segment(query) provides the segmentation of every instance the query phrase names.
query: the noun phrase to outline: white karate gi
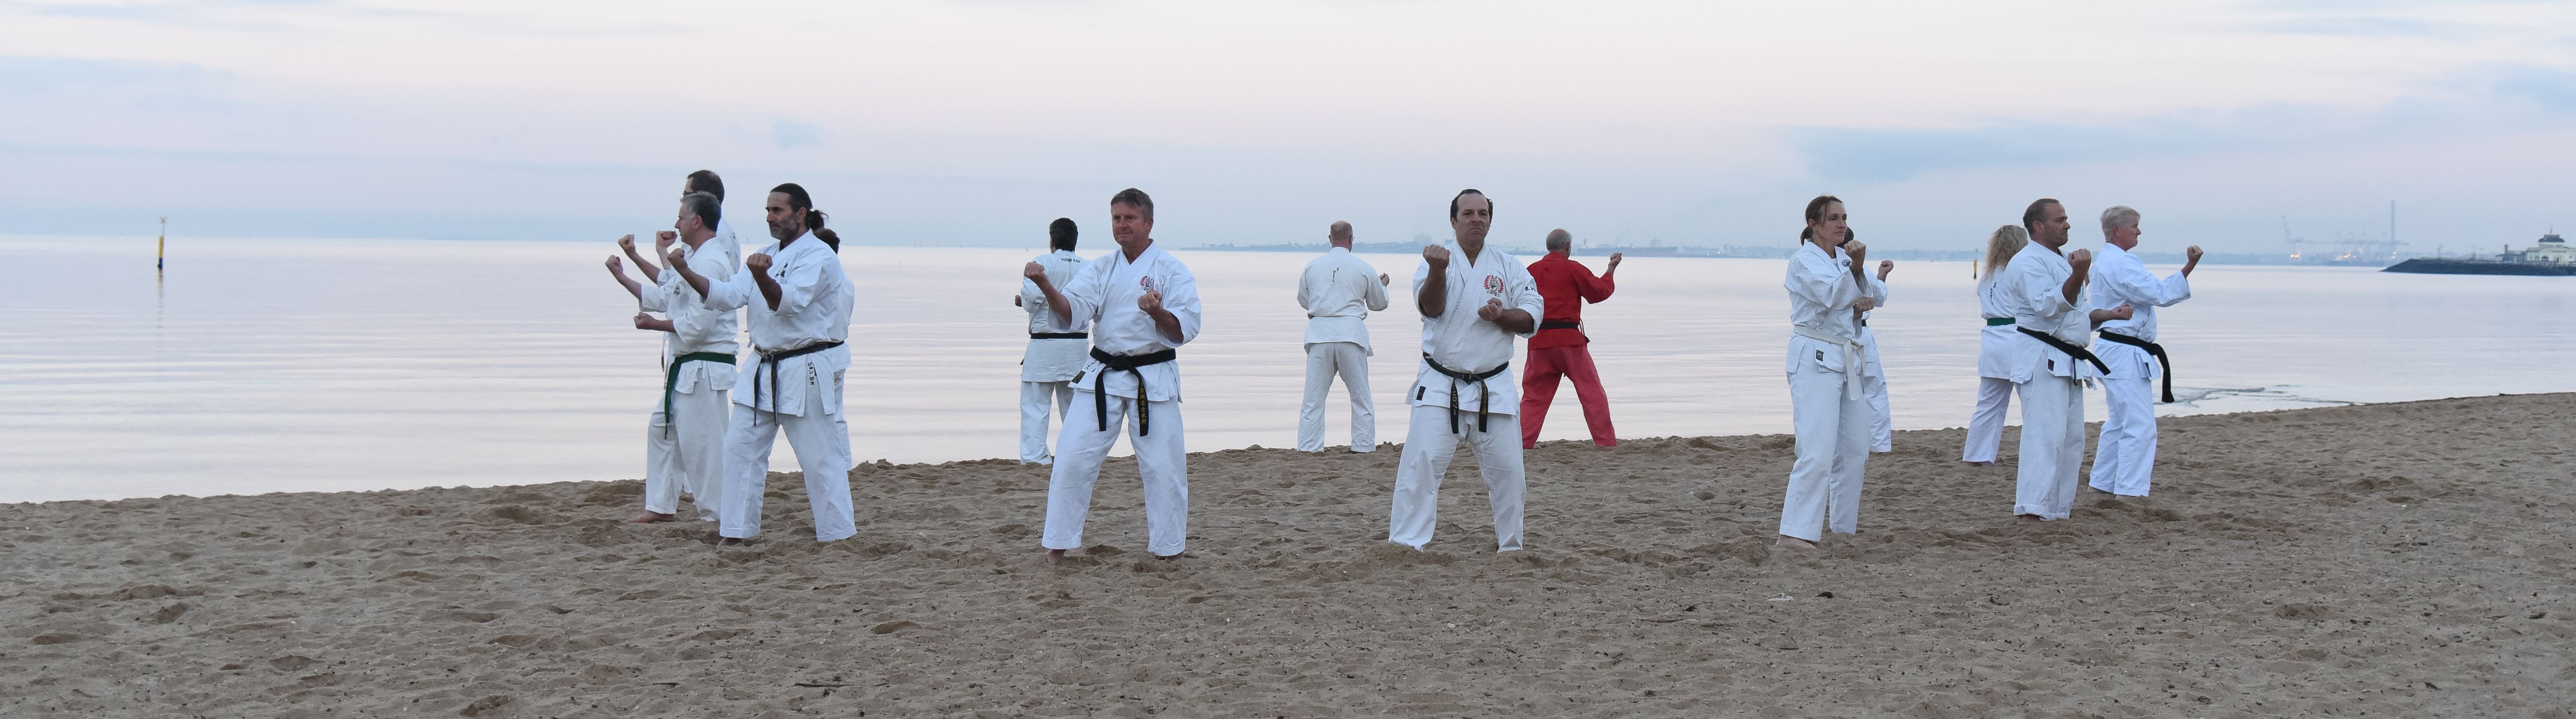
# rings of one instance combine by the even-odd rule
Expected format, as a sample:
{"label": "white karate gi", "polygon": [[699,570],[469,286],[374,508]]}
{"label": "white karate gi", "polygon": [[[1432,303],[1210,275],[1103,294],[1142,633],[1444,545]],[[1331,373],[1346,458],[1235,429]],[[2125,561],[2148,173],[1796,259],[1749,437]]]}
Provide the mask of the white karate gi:
{"label": "white karate gi", "polygon": [[[1086,363],[1074,382],[1074,397],[1056,447],[1041,545],[1051,550],[1082,547],[1083,530],[1101,466],[1124,426],[1135,454],[1143,486],[1149,553],[1167,557],[1185,552],[1188,503],[1187,469],[1177,360],[1116,372],[1094,359]],[[1073,316],[1091,322],[1091,343],[1098,351],[1121,356],[1145,355],[1176,348],[1196,338],[1201,326],[1201,304],[1190,269],[1157,246],[1149,246],[1131,262],[1122,248],[1087,263],[1070,284],[1059,288]],[[1178,318],[1182,336],[1177,340],[1162,335],[1151,315],[1138,308],[1137,299],[1149,289],[1161,292],[1163,308]]]}
{"label": "white karate gi", "polygon": [[[1028,330],[1031,335],[1022,364],[1020,459],[1023,464],[1052,464],[1048,433],[1051,412],[1061,416],[1068,412],[1073,393],[1071,382],[1085,364],[1090,343],[1086,338],[1036,338],[1036,334],[1075,334],[1088,332],[1088,318],[1059,319],[1047,304],[1046,296],[1033,280],[1022,278],[1021,306],[1029,315]],[[1056,250],[1031,260],[1043,266],[1051,284],[1061,289],[1068,286],[1086,263],[1072,251]]]}
{"label": "white karate gi", "polygon": [[835,251],[809,233],[782,247],[774,243],[759,251],[774,258],[767,274],[781,287],[781,299],[773,311],[749,271],[737,273],[729,281],[711,282],[707,306],[722,310],[746,307],[754,355],[738,361],[734,414],[726,440],[727,479],[719,533],[726,538],[746,538],[758,535],[769,460],[777,436],[785,433],[802,469],[818,541],[835,541],[856,534],[848,476],[853,460],[843,407],[843,384],[851,359],[846,344],[766,363],[761,357],[824,343],[846,342],[854,304],[854,289]]}
{"label": "white karate gi", "polygon": [[1865,398],[1866,380],[1877,372],[1876,365],[1865,360],[1853,320],[1852,306],[1863,298],[1884,301],[1885,286],[1872,278],[1855,277],[1850,256],[1807,241],[1788,260],[1784,285],[1790,297],[1792,330],[1784,369],[1792,396],[1795,455],[1786,490],[1779,534],[1814,542],[1822,537],[1821,528],[1848,534],[1857,532],[1857,510],[1867,457],[1874,442],[1871,426],[1874,417]]}
{"label": "white karate gi", "polygon": [[[1864,380],[1864,399],[1871,413],[1872,453],[1892,452],[1892,411],[1877,342],[1873,330],[1864,324],[1859,327],[1856,338],[1863,346],[1863,356],[1866,369]],[[1867,313],[1862,313],[1861,320],[1865,322]]]}
{"label": "white karate gi", "polygon": [[[2091,349],[2111,370],[2101,378],[2107,405],[2107,415],[2098,441],[2090,483],[2097,490],[2125,496],[2148,496],[2156,448],[2157,425],[2153,407],[2160,394],[2157,379],[2163,375],[2159,362],[2143,348],[2106,341],[2095,343]],[[2178,272],[2159,281],[2134,254],[2107,243],[2097,253],[2089,271],[2092,308],[2107,310],[2126,303],[2134,309],[2131,319],[2106,322],[2097,329],[2102,333],[2122,335],[2157,343],[2156,308],[2173,305],[2191,297],[2187,277]]]}
{"label": "white karate gi", "polygon": [[[723,443],[729,419],[727,393],[736,380],[735,367],[724,362],[698,359],[672,364],[677,358],[697,354],[720,354],[730,358],[738,353],[738,313],[709,309],[699,294],[674,269],[663,267],[655,285],[642,290],[638,304],[643,311],[664,313],[674,328],[665,338],[665,396],[656,399],[648,424],[645,511],[676,515],[678,497],[683,490],[691,497],[701,521],[718,519],[724,481]],[[681,245],[692,270],[716,283],[733,277],[741,263],[718,236],[693,247]]]}
{"label": "white karate gi", "polygon": [[1374,409],[1368,382],[1367,358],[1373,354],[1364,320],[1370,311],[1384,311],[1389,302],[1385,287],[1378,280],[1378,271],[1343,247],[1334,247],[1306,265],[1300,280],[1298,299],[1310,318],[1303,344],[1307,356],[1304,395],[1299,417],[1298,450],[1311,453],[1324,449],[1324,404],[1334,377],[1341,377],[1351,404],[1351,452],[1368,453],[1376,448]]}
{"label": "white karate gi", "polygon": [[[2003,358],[2005,370],[2021,396],[2023,419],[2014,515],[2035,515],[2049,521],[2069,517],[2080,477],[2085,434],[2081,383],[2090,366],[2017,330]],[[2082,293],[2071,303],[2063,295],[2063,285],[2073,270],[2062,255],[2035,241],[2019,252],[1995,280],[1994,293],[2019,328],[2040,331],[2081,349],[2090,341],[2089,315]]]}
{"label": "white karate gi", "polygon": [[1962,457],[1963,462],[1991,463],[1995,461],[2012,394],[2015,386],[2007,366],[2012,346],[2027,339],[2020,335],[2013,324],[1994,324],[1997,319],[2010,320],[2012,315],[1994,291],[1996,276],[1991,274],[1980,280],[1977,286],[1985,326],[1981,329],[1979,363],[1980,384],[1976,403],[1966,431]]}
{"label": "white karate gi", "polygon": [[[1526,482],[1520,431],[1516,415],[1520,405],[1519,384],[1505,365],[1514,355],[1514,338],[1532,334],[1509,332],[1477,313],[1491,299],[1529,314],[1534,332],[1537,321],[1545,316],[1543,302],[1526,267],[1516,258],[1488,244],[1474,261],[1452,240],[1445,278],[1447,305],[1438,317],[1423,317],[1422,347],[1426,359],[1418,366],[1416,382],[1405,390],[1411,416],[1391,501],[1389,541],[1419,549],[1432,539],[1436,522],[1436,493],[1462,440],[1470,445],[1487,488],[1499,552],[1522,549],[1523,498]],[[1504,368],[1481,382],[1461,382],[1430,367],[1432,361],[1457,372],[1471,375]],[[1412,284],[1416,303],[1429,277],[1429,262],[1418,265]],[[1454,413],[1451,408],[1453,384],[1457,395]]]}

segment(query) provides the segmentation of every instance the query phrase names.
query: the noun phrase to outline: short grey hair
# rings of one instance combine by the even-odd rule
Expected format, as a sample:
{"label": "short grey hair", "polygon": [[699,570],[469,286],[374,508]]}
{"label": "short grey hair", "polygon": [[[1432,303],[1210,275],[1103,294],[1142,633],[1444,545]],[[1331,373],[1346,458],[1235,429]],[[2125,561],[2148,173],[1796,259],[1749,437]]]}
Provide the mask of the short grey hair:
{"label": "short grey hair", "polygon": [[2140,215],[2135,209],[2123,205],[2110,207],[2103,212],[2100,220],[2103,232],[2107,236],[2116,229],[2122,227],[2134,227],[2138,223]]}
{"label": "short grey hair", "polygon": [[703,191],[695,191],[681,196],[682,205],[701,220],[704,225],[711,231],[717,226],[721,219],[721,201],[712,193]]}
{"label": "short grey hair", "polygon": [[1569,233],[1562,229],[1554,229],[1546,237],[1544,243],[1547,250],[1552,252],[1559,251],[1571,251],[1572,239]]}

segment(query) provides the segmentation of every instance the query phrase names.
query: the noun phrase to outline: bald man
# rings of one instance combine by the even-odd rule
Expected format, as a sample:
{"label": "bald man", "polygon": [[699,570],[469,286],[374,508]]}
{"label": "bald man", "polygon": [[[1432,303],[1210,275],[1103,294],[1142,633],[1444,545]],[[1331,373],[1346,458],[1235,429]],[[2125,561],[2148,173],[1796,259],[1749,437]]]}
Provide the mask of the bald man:
{"label": "bald man", "polygon": [[1612,253],[1603,273],[1596,278],[1587,267],[1570,259],[1572,240],[1567,230],[1554,229],[1545,237],[1547,255],[1527,267],[1545,308],[1545,315],[1527,344],[1520,413],[1523,448],[1533,448],[1561,378],[1573,381],[1592,441],[1601,448],[1617,445],[1604,391],[1588,347],[1589,339],[1583,328],[1581,315],[1584,304],[1605,301],[1615,290],[1613,276],[1624,254]]}
{"label": "bald man", "polygon": [[1339,376],[1346,389],[1351,406],[1351,453],[1371,453],[1376,447],[1374,407],[1368,384],[1368,359],[1373,353],[1364,321],[1370,311],[1384,311],[1389,303],[1385,288],[1392,280],[1352,254],[1353,235],[1350,223],[1337,221],[1328,228],[1329,250],[1306,265],[1299,284],[1298,301],[1310,317],[1304,340],[1307,363],[1305,390],[1299,418],[1298,450],[1317,453],[1324,449],[1324,404],[1334,377]]}

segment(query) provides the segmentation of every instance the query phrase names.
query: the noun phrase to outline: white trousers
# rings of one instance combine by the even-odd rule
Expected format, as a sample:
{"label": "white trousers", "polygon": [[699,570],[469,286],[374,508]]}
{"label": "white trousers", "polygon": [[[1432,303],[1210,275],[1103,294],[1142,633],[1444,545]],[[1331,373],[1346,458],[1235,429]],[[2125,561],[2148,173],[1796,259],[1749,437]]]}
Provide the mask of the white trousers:
{"label": "white trousers", "polygon": [[2081,383],[2076,379],[2051,375],[2039,375],[2018,386],[2023,409],[2023,419],[2014,511],[2016,515],[2034,515],[2050,521],[2069,517],[2081,474],[2085,437]]}
{"label": "white trousers", "polygon": [[1412,406],[1407,438],[1400,458],[1390,514],[1389,541],[1420,549],[1432,540],[1436,523],[1436,494],[1462,441],[1470,446],[1487,488],[1498,552],[1522,550],[1523,505],[1526,481],[1521,432],[1516,415],[1487,414],[1487,429],[1479,432],[1474,414],[1461,414],[1458,434],[1452,434],[1448,407]]}
{"label": "white trousers", "polygon": [[[701,385],[695,392],[671,394],[669,417],[663,411],[660,402],[656,402],[648,423],[645,492],[645,511],[666,514],[677,514],[678,497],[684,492],[692,498],[699,521],[717,520],[725,481],[723,454],[731,404],[726,390],[710,390]],[[676,416],[677,426],[670,424]]]}
{"label": "white trousers", "polygon": [[820,388],[810,384],[805,399],[808,415],[786,415],[736,404],[726,441],[727,478],[719,534],[731,538],[748,538],[758,535],[770,456],[778,434],[786,436],[800,463],[813,516],[817,541],[834,541],[855,535],[853,499],[847,478],[853,464],[845,420],[839,413],[823,414]]}
{"label": "white trousers", "polygon": [[2096,489],[2118,495],[2148,496],[2156,451],[2157,431],[2154,403],[2158,397],[2157,380],[2150,378],[2104,378],[2099,381],[2103,387],[2108,408],[2096,449],[2090,483]]}
{"label": "white trousers", "polygon": [[1049,550],[1081,548],[1085,522],[1100,469],[1124,428],[1135,454],[1142,481],[1149,554],[1171,556],[1185,552],[1188,506],[1188,484],[1182,413],[1177,400],[1145,402],[1150,418],[1150,434],[1138,435],[1133,416],[1134,398],[1108,397],[1108,429],[1102,431],[1092,391],[1077,389],[1072,403],[1075,409],[1062,425],[1048,491],[1048,506],[1041,545]]}
{"label": "white trousers", "polygon": [[1303,404],[1300,411],[1297,450],[1316,453],[1324,448],[1324,408],[1331,384],[1337,375],[1346,388],[1351,407],[1352,452],[1361,453],[1373,452],[1376,444],[1374,410],[1369,387],[1366,350],[1355,342],[1322,342],[1308,346]]}
{"label": "white trousers", "polygon": [[1892,452],[1892,417],[1887,386],[1884,377],[1866,377],[1864,383],[1864,398],[1871,416],[1870,431],[1872,439],[1871,452]]}
{"label": "white trousers", "polygon": [[1788,374],[1795,432],[1794,459],[1787,486],[1779,534],[1813,542],[1821,539],[1823,528],[1840,533],[1857,532],[1857,506],[1862,490],[1864,470],[1873,441],[1871,425],[1873,414],[1866,399],[1846,399],[1843,374],[1818,370]]}
{"label": "white trousers", "polygon": [[1992,462],[1996,459],[2010,401],[2016,385],[2008,379],[1981,376],[1977,401],[1967,428],[1962,460],[1966,462]]}
{"label": "white trousers", "polygon": [[1068,410],[1074,392],[1071,381],[1041,382],[1023,381],[1021,396],[1020,461],[1025,464],[1050,464],[1053,460],[1049,447],[1048,431],[1051,411],[1058,417],[1063,417]]}

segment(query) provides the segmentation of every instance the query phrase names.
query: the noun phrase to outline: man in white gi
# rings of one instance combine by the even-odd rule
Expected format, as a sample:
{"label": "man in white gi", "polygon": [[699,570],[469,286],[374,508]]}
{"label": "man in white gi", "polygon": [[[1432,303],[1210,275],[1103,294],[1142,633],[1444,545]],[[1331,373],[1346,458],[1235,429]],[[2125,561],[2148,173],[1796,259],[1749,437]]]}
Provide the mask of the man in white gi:
{"label": "man in white gi", "polygon": [[2123,305],[2133,309],[2130,318],[2105,321],[2098,326],[2103,343],[2092,348],[2108,369],[2101,378],[2108,412],[2100,433],[2089,485],[2099,491],[2130,498],[2148,496],[2156,448],[2155,383],[2162,377],[2162,402],[2173,402],[2167,354],[2158,341],[2156,310],[2191,298],[2188,278],[2203,253],[2198,246],[2186,247],[2186,263],[2178,273],[2158,280],[2132,252],[2141,233],[2139,213],[2126,205],[2106,209],[2100,218],[2107,244],[2089,270],[2094,310],[2115,310]]}
{"label": "man in white gi", "polygon": [[[1022,363],[1020,461],[1024,464],[1052,464],[1048,430],[1051,414],[1067,417],[1074,390],[1071,381],[1082,368],[1089,343],[1089,319],[1058,316],[1035,281],[1024,278],[1013,303],[1027,311],[1029,339]],[[1031,260],[1042,267],[1049,282],[1059,287],[1068,285],[1085,264],[1075,253],[1079,229],[1070,218],[1059,218],[1050,224],[1050,252]]]}
{"label": "man in white gi", "polygon": [[1059,289],[1039,262],[1025,265],[1023,275],[1038,285],[1052,311],[1065,321],[1080,319],[1091,323],[1091,359],[1076,377],[1073,410],[1059,434],[1041,542],[1051,561],[1063,558],[1065,550],[1080,547],[1091,498],[1103,462],[1125,426],[1142,480],[1150,555],[1175,560],[1185,552],[1188,501],[1186,455],[1176,348],[1194,339],[1200,331],[1201,309],[1193,275],[1181,261],[1153,245],[1153,203],[1147,194],[1131,187],[1114,195],[1110,204],[1112,233],[1120,249],[1087,263],[1070,284]]}
{"label": "man in white gi", "polygon": [[[638,298],[641,311],[633,319],[637,328],[666,332],[665,387],[648,423],[644,513],[629,521],[640,523],[675,521],[678,497],[684,491],[692,498],[700,521],[717,520],[724,482],[722,448],[728,420],[727,391],[733,386],[738,327],[734,312],[708,309],[701,295],[673,269],[656,268],[636,255],[630,234],[618,242],[639,268],[658,277],[657,284],[646,288],[625,277],[615,256],[607,261],[612,274]],[[666,247],[676,239],[686,247],[675,254],[691,259],[716,282],[731,278],[736,270],[709,224],[721,221],[721,205],[711,193],[695,192],[682,196],[674,231],[658,232],[657,247]],[[652,318],[651,312],[665,313],[665,319]]]}
{"label": "man in white gi", "polygon": [[755,361],[742,365],[732,398],[735,407],[725,444],[726,483],[719,530],[725,545],[757,536],[770,454],[778,435],[784,432],[801,465],[818,541],[833,541],[855,535],[852,499],[848,484],[851,453],[843,412],[843,384],[850,359],[845,343],[854,305],[854,290],[833,248],[838,238],[823,226],[826,218],[801,186],[791,183],[776,186],[767,196],[766,217],[774,243],[746,258],[745,271],[720,284],[692,271],[683,256],[674,252],[672,265],[705,297],[706,306],[723,312],[747,306]]}
{"label": "man in white gi", "polygon": [[2060,255],[2070,227],[2060,202],[2045,197],[2026,208],[2023,222],[2031,234],[2031,243],[2016,254],[1996,280],[1994,291],[2019,333],[2004,360],[2024,407],[2014,512],[2019,523],[2030,523],[2068,518],[2081,475],[2082,450],[2085,440],[2082,392],[2083,366],[2100,362],[2087,348],[2092,331],[2084,290],[2091,258],[2085,249]]}
{"label": "man in white gi", "polygon": [[1525,489],[1522,438],[1516,415],[1520,407],[1519,384],[1509,370],[1515,338],[1533,335],[1545,306],[1528,271],[1518,259],[1485,245],[1493,214],[1492,202],[1478,190],[1467,189],[1454,196],[1449,208],[1454,241],[1425,248],[1412,285],[1422,321],[1422,360],[1415,383],[1405,391],[1411,415],[1392,497],[1388,541],[1420,550],[1432,539],[1436,522],[1436,493],[1462,440],[1471,446],[1488,490],[1498,552],[1522,550],[1523,497]]}
{"label": "man in white gi", "polygon": [[1844,204],[1832,195],[1822,195],[1808,202],[1801,245],[1786,264],[1784,286],[1789,296],[1791,328],[1785,370],[1793,404],[1794,458],[1787,484],[1776,546],[1812,549],[1825,531],[1857,533],[1857,508],[1872,440],[1872,418],[1863,388],[1877,367],[1864,359],[1864,348],[1857,336],[1856,317],[1884,299],[1884,285],[1866,275],[1866,246],[1850,241]]}
{"label": "man in white gi", "polygon": [[1299,284],[1298,301],[1310,317],[1303,343],[1307,358],[1304,395],[1299,418],[1298,451],[1317,452],[1324,450],[1324,404],[1335,375],[1340,376],[1351,403],[1352,453],[1372,453],[1376,446],[1374,408],[1369,388],[1367,362],[1373,351],[1364,321],[1370,311],[1385,311],[1389,301],[1385,289],[1391,279],[1351,253],[1354,238],[1348,222],[1336,221],[1329,227],[1327,252],[1306,265]]}

